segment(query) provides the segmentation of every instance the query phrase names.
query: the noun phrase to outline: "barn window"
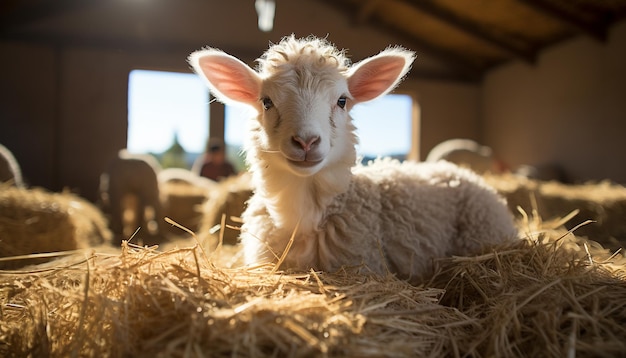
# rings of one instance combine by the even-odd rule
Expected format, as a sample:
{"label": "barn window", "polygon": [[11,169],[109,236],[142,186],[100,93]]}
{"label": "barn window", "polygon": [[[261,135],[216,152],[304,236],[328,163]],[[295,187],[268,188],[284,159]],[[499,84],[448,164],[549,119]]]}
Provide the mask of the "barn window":
{"label": "barn window", "polygon": [[367,161],[377,157],[390,156],[403,160],[409,158],[416,157],[417,139],[415,133],[417,133],[419,120],[419,111],[411,95],[405,94],[391,94],[374,101],[357,105],[350,111],[357,129],[357,134],[359,138],[358,155]]}
{"label": "barn window", "polygon": [[227,145],[227,157],[232,164],[236,167],[239,172],[245,168],[244,158],[242,154],[242,150],[244,138],[244,132],[247,128],[246,121],[255,116],[254,110],[245,106],[236,106],[226,105],[224,117],[225,117],[224,138]]}
{"label": "barn window", "polygon": [[[356,125],[360,143],[357,149],[357,153],[365,162],[377,157],[390,156],[403,160],[407,158],[417,158],[417,133],[419,122],[419,110],[412,96],[407,94],[390,94],[372,102],[360,104],[354,107],[351,113]],[[239,146],[243,143],[243,130],[246,120],[255,114],[245,107],[235,106],[227,106],[225,112],[225,138],[227,143]]]}
{"label": "barn window", "polygon": [[[184,160],[189,168],[197,155],[203,152],[208,135],[209,113],[209,98],[207,86],[195,74],[159,71],[141,70],[132,70],[129,75],[128,116],[128,128],[127,149],[133,153],[153,153],[160,159],[162,154],[172,147],[177,141],[184,150]],[[181,165],[164,165],[168,166],[183,166]]]}

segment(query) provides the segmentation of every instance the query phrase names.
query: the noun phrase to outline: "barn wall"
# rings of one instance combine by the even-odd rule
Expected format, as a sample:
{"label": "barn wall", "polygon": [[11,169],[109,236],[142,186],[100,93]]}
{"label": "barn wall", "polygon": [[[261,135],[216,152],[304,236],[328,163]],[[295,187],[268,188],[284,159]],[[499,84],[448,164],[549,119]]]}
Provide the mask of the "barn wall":
{"label": "barn wall", "polygon": [[70,49],[63,52],[61,74],[61,87],[59,133],[58,156],[59,183],[63,186],[79,190],[81,195],[92,197],[96,194],[98,177],[115,152],[126,145],[127,118],[127,91],[128,71],[123,56],[113,53],[108,53],[95,50]]}
{"label": "barn wall", "polygon": [[55,49],[43,46],[34,46],[10,43],[0,45],[0,142],[13,152],[21,167],[25,179],[38,186],[53,187],[56,183],[56,144],[58,100],[58,79],[59,55]]}
{"label": "barn wall", "polygon": [[0,44],[0,106],[0,142],[12,150],[20,164],[27,183],[32,186],[40,186],[56,191],[67,188],[91,200],[96,199],[99,176],[119,149],[126,147],[128,75],[132,69],[141,68],[180,71],[187,71],[186,54],[171,54],[139,53],[84,47],[71,47],[5,42]]}
{"label": "barn wall", "polygon": [[[110,48],[97,48],[85,46],[52,46],[7,42],[0,42],[0,111],[0,142],[12,150],[20,163],[27,182],[33,186],[42,186],[56,191],[67,188],[91,200],[96,199],[99,176],[113,156],[126,145],[127,127],[127,97],[128,73],[134,68],[180,71],[189,70],[185,60],[188,52],[175,53],[126,51]],[[477,135],[476,127],[479,103],[477,86],[430,80],[405,81],[402,89],[414,92],[421,108],[422,123],[420,132],[422,157],[439,141],[452,137],[473,137]]]}
{"label": "barn wall", "polygon": [[467,138],[480,140],[479,124],[480,118],[480,87],[476,85],[442,81],[419,80],[404,84],[407,88],[415,94],[420,110],[419,147],[420,157],[423,161],[434,146],[445,140],[455,138]]}
{"label": "barn wall", "polygon": [[535,66],[516,63],[495,70],[486,77],[483,90],[484,132],[485,142],[495,148],[502,158],[514,166],[525,164],[541,165],[554,163],[561,166],[572,180],[598,180],[608,178],[620,183],[626,183],[626,148],[623,140],[626,129],[626,44],[626,21],[612,27],[607,43],[600,43],[587,37],[580,37],[556,46],[541,54]]}

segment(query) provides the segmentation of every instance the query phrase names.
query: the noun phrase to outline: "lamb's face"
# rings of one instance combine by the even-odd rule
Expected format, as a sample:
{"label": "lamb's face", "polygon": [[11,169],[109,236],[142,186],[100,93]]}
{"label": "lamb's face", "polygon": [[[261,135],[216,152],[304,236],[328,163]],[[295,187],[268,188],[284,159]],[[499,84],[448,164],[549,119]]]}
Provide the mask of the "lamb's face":
{"label": "lamb's face", "polygon": [[266,140],[262,151],[266,153],[273,164],[296,175],[303,176],[314,175],[326,166],[330,165],[339,160],[353,160],[356,158],[344,158],[354,150],[346,150],[355,145],[354,135],[351,133],[353,128],[348,113],[350,100],[346,78],[337,71],[314,72],[299,68],[293,68],[283,73],[278,73],[264,80],[261,91],[259,120]]}
{"label": "lamb's face", "polygon": [[264,169],[286,171],[302,177],[314,175],[325,168],[335,172],[344,172],[334,168],[336,163],[348,168],[355,160],[354,148],[356,141],[348,111],[354,104],[369,101],[384,95],[393,89],[408,70],[414,58],[414,54],[401,48],[391,48],[351,66],[344,54],[326,41],[319,39],[296,39],[293,35],[272,46],[259,60],[261,65],[258,73],[236,58],[215,49],[206,49],[191,54],[189,61],[195,71],[205,79],[213,95],[225,103],[243,103],[254,107],[258,112],[258,121],[250,133],[249,150],[250,162]]}

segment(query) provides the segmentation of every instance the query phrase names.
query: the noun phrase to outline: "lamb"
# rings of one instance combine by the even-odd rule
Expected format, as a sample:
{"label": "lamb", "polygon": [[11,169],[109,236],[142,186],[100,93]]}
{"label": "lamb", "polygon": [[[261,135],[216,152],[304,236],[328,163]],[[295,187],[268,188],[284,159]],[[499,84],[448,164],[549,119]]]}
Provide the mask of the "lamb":
{"label": "lamb", "polygon": [[446,162],[421,164],[383,159],[377,160],[367,166],[355,166],[357,137],[349,111],[355,104],[373,100],[392,91],[408,71],[415,57],[414,53],[399,47],[392,47],[351,66],[347,57],[326,40],[313,37],[298,39],[291,35],[272,45],[259,60],[257,72],[238,59],[217,49],[207,48],[189,55],[189,64],[204,79],[212,93],[223,103],[243,103],[256,109],[258,117],[250,120],[244,147],[255,190],[242,217],[241,240],[247,265],[276,261],[284,269],[335,271],[345,266],[361,267],[361,271],[382,274],[392,273],[403,279],[418,283],[432,272],[434,259],[452,255],[477,254],[491,245],[510,241],[518,235],[504,201],[475,174]]}
{"label": "lamb", "polygon": [[[130,198],[136,200],[133,216],[137,225],[148,230],[149,238],[141,234],[145,241],[160,241],[161,235],[159,221],[163,220],[162,205],[161,206],[157,174],[162,169],[156,159],[149,155],[132,154],[123,148],[109,165],[107,171],[100,176],[100,194],[103,205],[110,213],[110,225],[118,243],[123,239],[128,239],[132,232],[124,229],[136,230],[136,227],[126,228],[124,224],[125,199]],[[152,212],[152,215],[147,215],[146,212]]]}

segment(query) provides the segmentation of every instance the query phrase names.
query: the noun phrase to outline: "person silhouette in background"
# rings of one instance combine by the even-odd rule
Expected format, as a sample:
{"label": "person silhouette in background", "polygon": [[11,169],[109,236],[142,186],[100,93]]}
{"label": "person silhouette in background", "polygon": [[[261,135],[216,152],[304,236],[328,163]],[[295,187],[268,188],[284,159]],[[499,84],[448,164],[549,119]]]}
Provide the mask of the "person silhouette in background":
{"label": "person silhouette in background", "polygon": [[205,151],[202,156],[198,159],[194,165],[194,172],[203,177],[205,177],[215,181],[219,181],[229,176],[237,174],[233,165],[226,159],[224,142],[218,138],[211,138],[207,141],[207,145]]}

